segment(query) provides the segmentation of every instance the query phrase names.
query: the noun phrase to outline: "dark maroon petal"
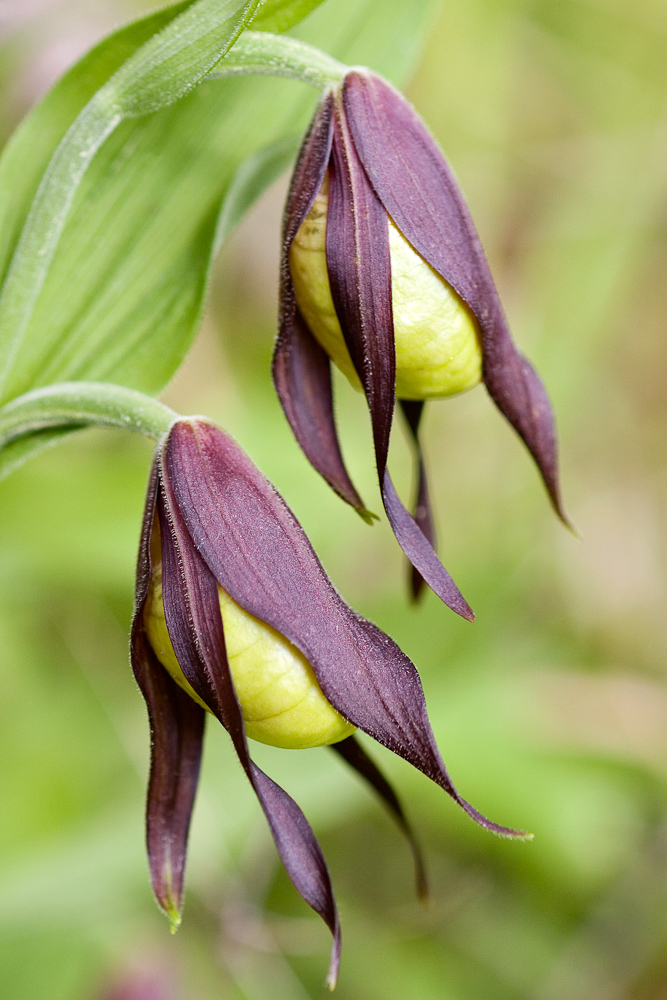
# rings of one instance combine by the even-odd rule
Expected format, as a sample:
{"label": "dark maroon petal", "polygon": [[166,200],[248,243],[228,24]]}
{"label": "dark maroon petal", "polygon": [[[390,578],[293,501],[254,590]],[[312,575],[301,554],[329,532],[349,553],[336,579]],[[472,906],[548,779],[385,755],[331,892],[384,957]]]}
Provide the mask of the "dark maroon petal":
{"label": "dark maroon petal", "polygon": [[281,323],[281,335],[277,343],[273,361],[273,375],[275,387],[292,430],[308,460],[340,497],[352,506],[367,520],[373,517],[366,509],[362,500],[354,487],[344,466],[335,424],[329,356],[313,338],[297,308],[289,324]]}
{"label": "dark maroon petal", "polygon": [[387,472],[388,447],[395,402],[395,358],[388,221],[387,214],[369,183],[355,150],[344,117],[336,106],[330,173],[326,250],[332,296],[350,355],[364,387],[371,416],[378,473],[386,513],[398,542],[418,573],[450,608],[469,620],[474,620],[474,615],[449,574],[441,564],[428,540],[398,497]]}
{"label": "dark maroon petal", "polygon": [[474,819],[495,832],[514,837],[517,833],[485,820],[457,794],[441,759],[429,724],[421,683],[415,667],[390,638],[366,620],[355,614],[334,590],[299,524],[270,484],[230,437],[210,423],[182,420],[173,427],[164,451],[166,478],[193,543],[220,584],[245,610],[283,633],[310,661],[326,698],[347,719],[427,775],[449,793]]}
{"label": "dark maroon petal", "polygon": [[301,147],[290,184],[283,220],[283,252],[281,277],[285,278],[285,271],[289,276],[289,266],[287,256],[288,249],[311,208],[324,180],[330,157],[332,138],[333,95],[327,92],[317,108]]}
{"label": "dark maroon petal", "polygon": [[137,572],[137,587],[131,637],[131,660],[135,677],[147,704],[151,733],[151,761],[146,813],[148,854],[153,888],[157,901],[176,927],[180,923],[188,833],[200,768],[205,712],[175,684],[158,661],[146,639],[143,626],[143,611],[151,572],[150,543],[153,525],[158,481],[155,462],[149,483],[141,536]]}
{"label": "dark maroon petal", "polygon": [[452,172],[435,141],[407,101],[385,81],[369,73],[353,71],[346,76],[343,89],[343,103],[355,147],[376,194],[401,232],[426,261],[462,296],[476,316],[482,335],[484,380],[491,397],[523,439],[535,459],[557,513],[567,523],[559,492],[554,420],[546,393],[537,375],[513,344],[491,273],[469,212]]}
{"label": "dark maroon petal", "polygon": [[180,924],[188,834],[200,769],[205,713],[171,678],[156,658],[141,627],[133,628],[131,655],[134,674],[147,704],[151,731],[151,760],[146,813],[146,840],[153,891],[160,906],[169,917],[174,927]]}
{"label": "dark maroon petal", "polygon": [[386,466],[395,399],[395,360],[389,239],[387,214],[368,181],[357,156],[339,106],[335,106],[332,150],[329,177],[329,191],[326,239],[326,254],[332,297],[351,358],[364,387],[371,415],[377,462],[381,481]]}
{"label": "dark maroon petal", "polygon": [[475,615],[449,574],[440,561],[430,543],[400,499],[393,485],[388,471],[385,471],[382,492],[385,509],[396,538],[408,559],[430,587],[451,609],[468,621],[475,621]]}
{"label": "dark maroon petal", "polygon": [[302,146],[292,179],[284,215],[279,304],[279,332],[273,359],[273,376],[276,390],[295,437],[309,461],[339,495],[361,513],[366,514],[364,505],[349,477],[342,458],[334,418],[329,358],[313,337],[298,310],[289,263],[289,251],[293,240],[311,208],[324,180],[331,149],[332,123],[332,96],[328,94],[318,108]]}
{"label": "dark maroon petal", "polygon": [[171,488],[171,476],[163,476],[165,500],[161,507],[163,574],[163,599],[167,628],[181,669],[197,693],[210,707],[229,733],[241,763],[265,813],[278,851],[289,876],[300,895],[322,917],[334,936],[328,979],[329,986],[335,985],[340,961],[340,931],[336,906],[327,866],[318,843],[306,819],[296,803],[250,759],[242,714],[233,685],[227,657],[216,579],[197,552],[187,531]]}
{"label": "dark maroon petal", "polygon": [[[414,513],[414,519],[433,549],[436,550],[436,536],[428,487],[428,483],[419,434],[419,427],[424,406],[423,401],[413,401],[399,400],[401,408],[411,433],[413,444],[416,452],[418,481]],[[423,590],[424,580],[420,573],[412,565],[410,573],[410,583],[412,595],[414,600],[418,599]]]}
{"label": "dark maroon petal", "polygon": [[151,575],[151,538],[155,516],[157,496],[159,487],[158,470],[158,460],[157,455],[153,461],[147,490],[142,523],[135,578],[135,593],[133,619],[133,629],[135,623],[140,616],[148,591]]}
{"label": "dark maroon petal", "polygon": [[332,745],[330,749],[340,755],[343,760],[368,782],[382,800],[409,843],[414,862],[417,897],[424,900],[430,897],[423,859],[419,845],[398,798],[388,781],[354,736],[351,736],[340,742]]}

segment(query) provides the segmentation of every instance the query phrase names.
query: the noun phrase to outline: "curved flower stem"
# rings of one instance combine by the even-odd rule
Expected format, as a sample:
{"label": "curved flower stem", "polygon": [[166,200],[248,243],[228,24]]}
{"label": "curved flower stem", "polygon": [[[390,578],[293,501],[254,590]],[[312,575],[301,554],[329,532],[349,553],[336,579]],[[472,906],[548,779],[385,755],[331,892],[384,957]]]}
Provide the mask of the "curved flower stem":
{"label": "curved flower stem", "polygon": [[153,398],[126,387],[107,383],[83,382],[69,382],[56,384],[34,390],[16,398],[0,409],[0,449],[18,438],[47,428],[97,426],[135,431],[157,440],[165,435],[179,415]]}
{"label": "curved flower stem", "polygon": [[245,31],[226,55],[203,79],[209,80],[250,74],[280,76],[299,80],[321,89],[340,82],[349,68],[319,49],[291,37],[263,32]]}

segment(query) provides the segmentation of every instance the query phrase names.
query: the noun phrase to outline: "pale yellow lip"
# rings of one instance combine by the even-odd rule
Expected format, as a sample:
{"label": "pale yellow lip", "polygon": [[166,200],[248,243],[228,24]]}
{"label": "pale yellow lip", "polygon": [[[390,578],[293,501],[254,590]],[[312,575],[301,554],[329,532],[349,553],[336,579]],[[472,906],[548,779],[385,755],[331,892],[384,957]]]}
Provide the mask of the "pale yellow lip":
{"label": "pale yellow lip", "polygon": [[[482,355],[477,324],[472,312],[460,297],[408,243],[390,219],[389,234],[392,280],[392,299],[396,356],[396,394],[400,399],[417,400],[450,396],[469,390],[480,382],[482,373]],[[327,268],[325,247],[328,203],[328,178],[324,183],[309,213],[296,235],[289,251],[289,263],[298,307],[315,338],[355,388],[362,389],[345,343],[332,298]]]}
{"label": "pale yellow lip", "polygon": [[[260,742],[289,749],[300,749],[336,743],[352,734],[356,730],[327,701],[307,660],[283,635],[243,610],[223,589],[219,587],[219,593],[228,659],[234,685],[244,718],[247,736]],[[162,575],[159,563],[153,573],[144,611],[144,624],[148,639],[159,660],[175,681],[203,707],[208,708],[198,697],[184,676],[176,658],[167,630],[162,599]]]}

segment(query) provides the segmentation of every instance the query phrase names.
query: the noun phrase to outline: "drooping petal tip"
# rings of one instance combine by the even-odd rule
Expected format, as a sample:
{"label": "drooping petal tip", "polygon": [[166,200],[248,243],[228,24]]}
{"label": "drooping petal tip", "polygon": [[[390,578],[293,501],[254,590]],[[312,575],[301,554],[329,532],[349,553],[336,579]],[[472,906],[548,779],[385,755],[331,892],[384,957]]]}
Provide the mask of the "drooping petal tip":
{"label": "drooping petal tip", "polygon": [[173,901],[170,901],[167,908],[163,908],[165,913],[169,920],[170,926],[170,933],[175,934],[178,930],[182,922],[182,914]]}
{"label": "drooping petal tip", "polygon": [[459,797],[457,800],[469,817],[480,826],[492,833],[502,838],[528,842],[534,839],[533,833],[506,827],[495,823],[484,816],[469,803],[465,800]]}
{"label": "drooping petal tip", "polygon": [[391,785],[372,758],[368,755],[361,744],[353,735],[331,747],[376,793],[407,840],[413,857],[416,892],[419,899],[424,903],[430,899],[426,870],[420,846],[409,822],[399,799]]}
{"label": "drooping petal tip", "polygon": [[334,990],[337,984],[340,969],[341,947],[341,938],[339,925],[337,923],[334,933],[334,940],[332,946],[330,961],[326,982],[326,986],[330,992]]}

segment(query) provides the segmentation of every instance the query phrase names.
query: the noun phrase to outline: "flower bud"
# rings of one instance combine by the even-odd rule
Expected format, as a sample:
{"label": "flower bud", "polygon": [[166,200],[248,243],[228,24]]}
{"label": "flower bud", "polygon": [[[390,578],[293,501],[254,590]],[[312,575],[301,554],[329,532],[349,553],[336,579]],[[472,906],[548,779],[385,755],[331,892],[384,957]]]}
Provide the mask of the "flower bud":
{"label": "flower bud", "polygon": [[[311,666],[306,659],[282,634],[243,610],[219,584],[218,591],[228,660],[234,686],[244,719],[246,734],[256,741],[287,749],[302,749],[333,744],[350,736],[357,728],[345,720],[324,697]],[[162,597],[162,566],[159,562],[154,568],[144,611],[144,625],[147,637],[157,657],[178,685],[205,709],[209,710],[187,681],[179,664],[168,633]]]}
{"label": "flower bud", "polygon": [[[482,380],[482,353],[477,325],[471,310],[455,291],[411,246],[392,222],[388,218],[393,322],[396,359],[396,396],[406,400],[423,400],[454,395],[472,388]],[[326,259],[326,233],[328,209],[328,176],[323,184],[289,249],[289,263],[297,306],[315,338],[356,389],[363,390],[349,353],[332,298]]]}

